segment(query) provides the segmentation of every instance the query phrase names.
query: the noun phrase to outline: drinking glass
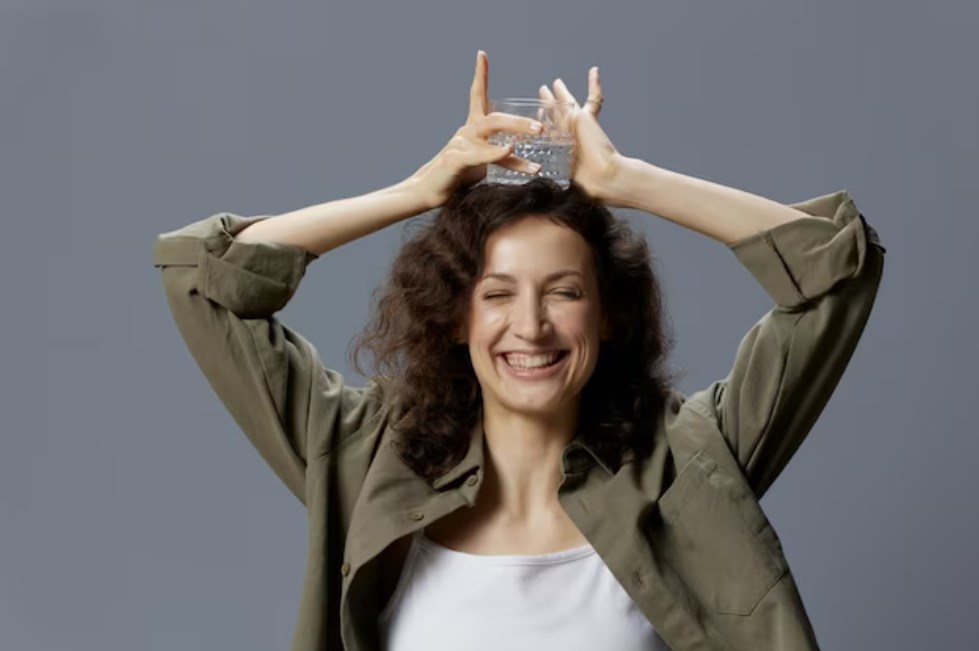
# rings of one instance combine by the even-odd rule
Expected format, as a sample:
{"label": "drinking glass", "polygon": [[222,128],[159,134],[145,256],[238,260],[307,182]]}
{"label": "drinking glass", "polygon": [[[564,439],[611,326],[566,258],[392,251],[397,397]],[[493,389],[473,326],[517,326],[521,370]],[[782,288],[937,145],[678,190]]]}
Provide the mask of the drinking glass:
{"label": "drinking glass", "polygon": [[491,135],[488,140],[497,145],[513,144],[513,155],[542,165],[538,175],[528,174],[493,164],[487,166],[486,181],[507,184],[522,184],[538,176],[548,178],[567,188],[570,182],[574,149],[574,140],[571,121],[574,103],[534,98],[505,98],[488,102],[491,111],[518,115],[535,119],[545,126],[540,134],[497,132]]}

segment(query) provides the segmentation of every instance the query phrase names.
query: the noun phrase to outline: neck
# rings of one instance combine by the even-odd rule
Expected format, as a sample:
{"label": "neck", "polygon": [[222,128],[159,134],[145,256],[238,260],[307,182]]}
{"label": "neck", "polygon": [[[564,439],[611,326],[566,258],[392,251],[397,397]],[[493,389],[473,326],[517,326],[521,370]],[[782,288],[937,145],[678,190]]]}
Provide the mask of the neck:
{"label": "neck", "polygon": [[577,409],[568,409],[556,414],[542,415],[517,413],[497,406],[484,405],[483,418],[486,475],[481,497],[485,507],[504,522],[515,526],[539,522],[560,507],[557,501],[557,495],[561,480],[562,452],[575,435],[578,419]]}

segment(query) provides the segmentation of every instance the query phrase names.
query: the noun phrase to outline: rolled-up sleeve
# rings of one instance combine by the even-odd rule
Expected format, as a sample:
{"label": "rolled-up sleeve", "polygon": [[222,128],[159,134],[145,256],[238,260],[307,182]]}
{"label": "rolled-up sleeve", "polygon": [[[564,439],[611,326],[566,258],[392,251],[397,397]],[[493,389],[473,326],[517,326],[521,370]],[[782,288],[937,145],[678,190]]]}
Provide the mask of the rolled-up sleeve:
{"label": "rolled-up sleeve", "polygon": [[283,324],[275,314],[291,300],[308,266],[317,256],[299,247],[263,242],[236,241],[235,235],[250,224],[268,217],[220,213],[157,237],[152,262],[161,269],[169,308],[187,347],[221,401],[273,471],[304,504],[307,461],[330,452],[338,441],[358,430],[381,410],[380,386],[374,381],[364,388],[348,387],[339,373],[323,364],[314,346],[298,332]]}
{"label": "rolled-up sleeve", "polygon": [[758,498],[765,493],[783,469],[811,429],[835,389],[861,337],[875,300],[882,274],[885,249],[847,191],[840,191],[791,205],[806,215],[728,246],[776,304],[748,331],[739,346],[729,375],[690,397],[691,405],[715,422],[734,452]]}

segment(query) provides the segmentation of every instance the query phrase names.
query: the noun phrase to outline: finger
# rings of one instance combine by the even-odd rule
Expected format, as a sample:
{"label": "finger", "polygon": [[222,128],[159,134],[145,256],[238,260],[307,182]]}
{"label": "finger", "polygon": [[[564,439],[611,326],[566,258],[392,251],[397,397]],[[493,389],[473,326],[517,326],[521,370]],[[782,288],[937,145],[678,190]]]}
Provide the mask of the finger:
{"label": "finger", "polygon": [[468,165],[473,166],[492,163],[512,170],[535,175],[541,170],[540,164],[520,158],[513,154],[513,144],[497,145],[486,142],[479,142],[470,152],[468,158]]}
{"label": "finger", "polygon": [[[539,94],[542,100],[555,103],[556,105],[556,110],[554,114],[555,122],[563,129],[568,129],[568,121],[572,116],[577,105],[573,98],[569,100],[558,100],[546,85],[542,85],[539,90]],[[572,102],[569,108],[567,102]]]}
{"label": "finger", "polygon": [[476,143],[473,152],[473,164],[484,164],[492,162],[494,163],[512,156],[513,148],[513,143],[498,145],[481,141]]}
{"label": "finger", "polygon": [[[546,85],[540,85],[539,91],[539,95],[540,99],[546,102],[555,102],[555,98],[551,92]],[[538,109],[537,117],[539,121],[544,121],[544,113],[545,109],[543,107]]]}
{"label": "finger", "polygon": [[518,157],[512,153],[512,149],[501,154],[497,153],[494,157],[492,152],[488,152],[489,158],[486,158],[485,162],[495,164],[508,169],[532,175],[537,175],[541,169],[541,165],[537,163]]}
{"label": "finger", "polygon": [[502,167],[519,172],[535,176],[540,172],[541,168],[540,164],[529,161],[525,159],[519,158],[513,155],[510,155],[505,158],[491,162]]}
{"label": "finger", "polygon": [[599,70],[597,66],[593,66],[589,71],[589,88],[588,101],[586,101],[585,108],[595,116],[597,117],[602,107],[602,104],[604,99],[599,76]]}
{"label": "finger", "polygon": [[474,76],[470,92],[469,120],[475,120],[485,115],[487,111],[488,97],[488,57],[484,51],[479,50],[477,54]]}
{"label": "finger", "polygon": [[560,78],[555,80],[553,85],[554,89],[554,93],[558,100],[563,101],[572,102],[577,108],[578,106],[577,101]]}
{"label": "finger", "polygon": [[533,134],[540,133],[543,125],[539,122],[527,117],[498,112],[494,112],[478,120],[473,127],[474,134],[481,139],[499,131]]}

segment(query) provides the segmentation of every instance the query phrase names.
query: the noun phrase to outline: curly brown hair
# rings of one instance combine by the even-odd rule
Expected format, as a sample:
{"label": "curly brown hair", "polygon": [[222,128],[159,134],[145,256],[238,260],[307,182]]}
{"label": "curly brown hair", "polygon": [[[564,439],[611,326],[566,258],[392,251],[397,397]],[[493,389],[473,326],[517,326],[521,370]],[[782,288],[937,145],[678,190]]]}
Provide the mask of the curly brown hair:
{"label": "curly brown hair", "polygon": [[573,182],[565,189],[550,179],[537,178],[521,185],[482,183],[458,190],[433,218],[413,220],[406,231],[407,238],[392,265],[388,283],[374,292],[375,308],[371,321],[352,343],[351,361],[362,375],[361,354],[371,352],[376,373],[385,376],[395,396],[393,426],[398,435],[399,453],[414,471],[431,482],[461,460],[468,448],[469,433],[481,415],[481,390],[465,343],[459,343],[456,335],[468,309],[472,291],[483,270],[485,244],[492,231],[532,214],[543,216],[580,234],[593,251],[602,308],[607,316],[610,336],[600,344],[597,366],[581,394],[579,424],[582,438],[606,461],[617,466],[629,450],[642,455],[651,448],[651,434],[675,380],[665,361],[674,341],[663,307],[662,292],[646,241]]}

